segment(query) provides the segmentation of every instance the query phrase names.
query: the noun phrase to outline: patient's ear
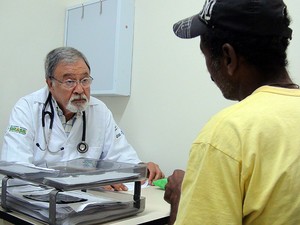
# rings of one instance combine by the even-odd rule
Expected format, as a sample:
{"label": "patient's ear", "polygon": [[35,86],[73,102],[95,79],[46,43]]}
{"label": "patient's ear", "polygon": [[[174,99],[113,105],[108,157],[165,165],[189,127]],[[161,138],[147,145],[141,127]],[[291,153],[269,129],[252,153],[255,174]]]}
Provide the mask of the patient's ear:
{"label": "patient's ear", "polygon": [[238,66],[238,55],[237,55],[235,50],[232,45],[231,45],[227,43],[222,46],[223,58],[224,61],[223,61],[229,75],[233,75]]}

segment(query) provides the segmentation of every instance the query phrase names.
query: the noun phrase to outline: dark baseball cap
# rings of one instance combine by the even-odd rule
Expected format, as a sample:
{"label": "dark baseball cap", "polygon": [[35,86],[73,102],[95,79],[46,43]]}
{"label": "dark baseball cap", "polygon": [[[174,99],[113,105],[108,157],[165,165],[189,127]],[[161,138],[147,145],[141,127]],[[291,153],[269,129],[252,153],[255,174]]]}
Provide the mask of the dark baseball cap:
{"label": "dark baseball cap", "polygon": [[292,29],[290,29],[286,23],[287,12],[287,8],[285,4],[282,0],[206,0],[203,8],[201,12],[195,15],[177,22],[173,27],[174,33],[181,38],[193,38],[201,35],[205,33],[207,29],[212,29],[216,28],[248,35],[257,36],[278,36],[292,39]]}

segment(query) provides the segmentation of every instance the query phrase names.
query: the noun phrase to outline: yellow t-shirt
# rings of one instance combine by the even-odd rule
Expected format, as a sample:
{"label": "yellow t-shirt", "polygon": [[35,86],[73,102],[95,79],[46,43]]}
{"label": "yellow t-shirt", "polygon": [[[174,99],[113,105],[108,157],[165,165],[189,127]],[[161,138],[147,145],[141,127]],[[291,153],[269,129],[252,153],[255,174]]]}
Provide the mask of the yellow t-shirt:
{"label": "yellow t-shirt", "polygon": [[192,145],[188,165],[182,187],[182,193],[176,223],[190,225],[200,224],[211,225],[235,225],[239,224],[264,225],[300,225],[300,90],[287,89],[267,86],[262,86],[244,100],[220,112],[209,121]]}

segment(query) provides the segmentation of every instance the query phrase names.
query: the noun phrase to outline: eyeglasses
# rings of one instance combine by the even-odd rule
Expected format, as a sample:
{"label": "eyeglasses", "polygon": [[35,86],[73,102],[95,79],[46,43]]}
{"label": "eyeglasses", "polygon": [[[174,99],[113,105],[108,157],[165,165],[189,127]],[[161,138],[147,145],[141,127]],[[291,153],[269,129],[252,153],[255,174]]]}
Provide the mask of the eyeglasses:
{"label": "eyeglasses", "polygon": [[76,84],[82,84],[80,85],[84,88],[90,87],[91,83],[92,83],[93,79],[91,76],[87,77],[84,78],[78,81],[79,80],[66,79],[68,80],[61,81],[52,76],[52,77],[49,78],[52,79],[58,82],[64,87],[68,89],[71,89],[78,85]]}

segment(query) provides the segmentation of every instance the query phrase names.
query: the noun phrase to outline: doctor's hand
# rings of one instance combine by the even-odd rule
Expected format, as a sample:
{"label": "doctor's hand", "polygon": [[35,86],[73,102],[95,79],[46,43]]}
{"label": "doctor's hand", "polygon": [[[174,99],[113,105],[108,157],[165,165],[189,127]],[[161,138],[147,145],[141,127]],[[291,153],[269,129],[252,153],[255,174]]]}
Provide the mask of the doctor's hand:
{"label": "doctor's hand", "polygon": [[165,187],[165,189],[164,200],[170,204],[171,204],[171,209],[169,223],[168,222],[169,225],[174,224],[174,223],[176,219],[178,208],[179,203],[181,194],[181,187],[182,183],[185,173],[183,170],[175,170],[172,175],[168,177],[168,182]]}
{"label": "doctor's hand", "polygon": [[101,187],[105,190],[112,191],[126,191],[128,190],[127,186],[121,183],[119,184],[108,185]]}
{"label": "doctor's hand", "polygon": [[158,165],[152,162],[147,162],[149,163],[146,163],[148,171],[148,182],[151,186],[152,184],[153,180],[154,181],[165,177],[164,173],[161,171]]}

